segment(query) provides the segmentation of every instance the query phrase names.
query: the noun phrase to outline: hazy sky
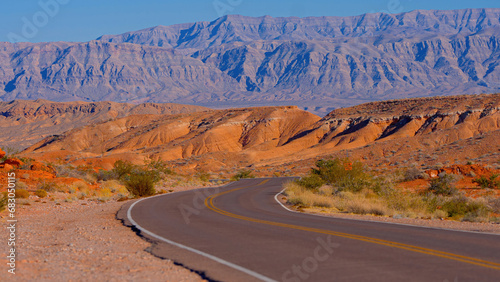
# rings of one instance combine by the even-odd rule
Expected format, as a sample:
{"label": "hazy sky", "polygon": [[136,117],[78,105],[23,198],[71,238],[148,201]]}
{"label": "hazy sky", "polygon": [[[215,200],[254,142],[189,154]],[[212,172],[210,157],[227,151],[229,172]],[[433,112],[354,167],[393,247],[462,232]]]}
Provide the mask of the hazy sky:
{"label": "hazy sky", "polygon": [[260,16],[264,15],[279,16],[349,16],[372,12],[398,13],[418,9],[452,9],[475,8],[500,8],[500,0],[345,0],[341,1],[329,0],[183,0],[176,1],[162,0],[8,0],[2,0],[0,5],[0,41],[28,41],[32,42],[51,41],[86,41],[94,39],[104,34],[117,34],[158,25],[169,25],[179,23],[202,21],[211,21],[225,14],[238,14],[250,16]]}

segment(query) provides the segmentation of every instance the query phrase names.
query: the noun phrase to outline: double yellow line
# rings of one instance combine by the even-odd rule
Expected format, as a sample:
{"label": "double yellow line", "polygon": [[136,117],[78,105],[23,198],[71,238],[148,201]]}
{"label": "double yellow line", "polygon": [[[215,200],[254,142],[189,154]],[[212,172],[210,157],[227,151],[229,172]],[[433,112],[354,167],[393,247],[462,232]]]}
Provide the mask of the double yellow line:
{"label": "double yellow line", "polygon": [[[253,187],[249,186],[247,187],[242,187],[215,194],[205,199],[205,204],[209,209],[226,216],[246,221],[276,226],[293,229],[306,231],[351,239],[387,246],[430,255],[467,263],[493,269],[500,270],[500,263],[492,262],[474,258],[445,252],[406,244],[358,235],[339,232],[290,224],[252,218],[231,213],[215,206],[213,201],[216,197],[246,188]],[[269,179],[262,182],[255,186],[261,185],[269,181]]]}

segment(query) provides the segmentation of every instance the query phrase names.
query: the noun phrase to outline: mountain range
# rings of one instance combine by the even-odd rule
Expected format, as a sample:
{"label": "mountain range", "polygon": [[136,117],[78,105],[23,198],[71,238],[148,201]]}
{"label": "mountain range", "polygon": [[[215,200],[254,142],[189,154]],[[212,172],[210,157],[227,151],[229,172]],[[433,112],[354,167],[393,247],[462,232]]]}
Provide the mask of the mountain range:
{"label": "mountain range", "polygon": [[373,101],[400,98],[442,95],[491,93],[500,92],[500,9],[468,9],[444,11],[439,10],[415,11],[398,14],[379,13],[348,17],[275,18],[267,16],[255,18],[235,15],[225,16],[212,21],[155,27],[117,35],[105,35],[89,42],[13,43],[0,43],[0,100],[7,101],[18,99],[46,99],[54,101],[108,101],[137,103],[150,102],[171,102],[216,107],[226,107],[272,105],[295,105],[323,116],[333,109]]}

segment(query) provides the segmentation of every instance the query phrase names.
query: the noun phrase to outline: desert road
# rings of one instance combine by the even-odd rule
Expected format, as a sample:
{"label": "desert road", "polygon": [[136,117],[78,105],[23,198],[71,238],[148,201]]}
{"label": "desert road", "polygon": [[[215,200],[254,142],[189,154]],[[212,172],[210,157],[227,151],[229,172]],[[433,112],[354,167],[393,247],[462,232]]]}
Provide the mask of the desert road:
{"label": "desert road", "polygon": [[373,222],[317,216],[288,211],[274,198],[282,189],[282,184],[291,178],[244,179],[222,187],[174,193],[148,198],[126,204],[117,215],[141,235],[152,241],[151,252],[158,256],[170,259],[199,273],[206,279],[217,281],[423,281],[500,281],[500,236],[494,235]]}

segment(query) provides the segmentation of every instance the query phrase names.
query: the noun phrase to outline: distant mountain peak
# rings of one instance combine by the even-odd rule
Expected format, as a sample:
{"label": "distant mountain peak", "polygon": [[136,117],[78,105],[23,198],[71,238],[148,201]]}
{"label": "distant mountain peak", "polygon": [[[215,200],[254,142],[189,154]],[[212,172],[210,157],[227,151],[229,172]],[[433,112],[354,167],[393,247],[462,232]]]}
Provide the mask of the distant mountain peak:
{"label": "distant mountain peak", "polygon": [[434,10],[418,10],[396,14],[373,13],[347,17],[251,17],[239,15],[228,15],[211,21],[152,27],[116,35],[104,35],[93,41],[84,43],[46,43],[0,44],[3,56],[0,60],[0,98],[4,100],[41,98],[62,101],[80,100],[89,101],[111,100],[119,102],[173,102],[215,106],[279,105],[296,104],[312,109],[327,109],[383,99],[436,95],[491,93],[500,91],[500,9]]}

